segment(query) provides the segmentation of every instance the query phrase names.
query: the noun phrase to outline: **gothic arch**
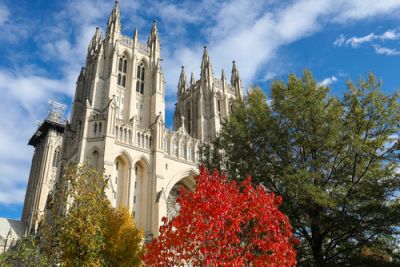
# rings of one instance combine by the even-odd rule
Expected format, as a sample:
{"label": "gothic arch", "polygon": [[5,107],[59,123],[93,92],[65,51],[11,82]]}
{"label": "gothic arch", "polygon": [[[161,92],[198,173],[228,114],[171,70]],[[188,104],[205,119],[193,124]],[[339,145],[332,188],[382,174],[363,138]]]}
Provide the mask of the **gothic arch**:
{"label": "gothic arch", "polygon": [[182,186],[188,190],[192,192],[195,188],[195,182],[194,177],[197,173],[192,169],[187,169],[175,175],[170,182],[167,187],[165,191],[165,201],[167,212],[167,216],[170,220],[178,214],[179,210],[179,206],[176,202],[179,195],[179,190]]}
{"label": "gothic arch", "polygon": [[225,107],[224,103],[223,99],[224,99],[220,91],[218,91],[215,96],[215,108],[216,114],[222,115],[224,114],[223,109],[224,111],[224,105]]}
{"label": "gothic arch", "polygon": [[101,151],[97,146],[93,146],[88,152],[87,155],[89,156],[86,158],[90,159],[88,160],[88,164],[89,164],[95,168],[95,169],[99,171],[99,165],[101,157],[100,151]]}
{"label": "gothic arch", "polygon": [[113,194],[113,202],[112,200],[114,206],[122,206],[129,207],[130,183],[131,171],[131,160],[128,154],[122,153],[116,157],[114,161],[113,168],[113,173],[111,179],[111,183],[113,183],[115,190]]}
{"label": "gothic arch", "polygon": [[133,187],[132,194],[133,195],[132,200],[132,212],[135,218],[138,228],[142,230],[145,230],[147,223],[148,218],[147,217],[147,210],[148,208],[147,203],[152,200],[148,199],[149,185],[149,166],[148,161],[145,157],[141,157],[140,159],[135,162],[134,167],[132,173],[133,178],[133,182],[132,187]]}
{"label": "gothic arch", "polygon": [[125,55],[129,60],[132,60],[132,54],[129,50],[124,48],[120,54],[119,57],[121,57]]}
{"label": "gothic arch", "polygon": [[122,149],[118,151],[119,152],[115,154],[114,153],[113,158],[117,158],[118,156],[122,156],[126,157],[126,158],[128,162],[128,167],[131,168],[132,168],[132,163],[133,161],[131,155],[124,149]]}
{"label": "gothic arch", "polygon": [[194,177],[198,175],[199,174],[196,170],[192,168],[188,168],[188,169],[182,171],[175,174],[169,182],[166,188],[165,189],[165,195],[168,196],[173,186],[179,182],[183,182],[183,183],[188,189],[193,190],[194,190],[195,186],[195,182]]}
{"label": "gothic arch", "polygon": [[144,155],[138,155],[140,156],[135,156],[137,157],[133,158],[132,162],[135,162],[135,164],[139,162],[143,162],[143,163],[147,165],[145,166],[150,166],[150,162],[148,158]]}
{"label": "gothic arch", "polygon": [[144,64],[145,69],[148,69],[149,65],[149,62],[146,57],[142,57],[137,59],[139,60],[137,61],[138,63],[143,62]]}

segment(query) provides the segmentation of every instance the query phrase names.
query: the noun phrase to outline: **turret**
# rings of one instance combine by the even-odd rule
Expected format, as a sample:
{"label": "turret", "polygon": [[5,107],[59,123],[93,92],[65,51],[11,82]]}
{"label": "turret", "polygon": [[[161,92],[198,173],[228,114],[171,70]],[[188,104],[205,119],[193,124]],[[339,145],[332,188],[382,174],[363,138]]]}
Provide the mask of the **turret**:
{"label": "turret", "polygon": [[221,78],[222,83],[222,87],[223,91],[225,91],[226,85],[226,78],[225,74],[224,69],[222,69]]}
{"label": "turret", "polygon": [[211,89],[212,87],[212,83],[213,75],[212,68],[210,60],[207,49],[207,46],[204,46],[204,50],[202,59],[201,68],[201,79],[205,88]]}
{"label": "turret", "polygon": [[182,66],[181,71],[181,72],[178,84],[178,96],[183,96],[187,91],[187,81],[184,66]]}
{"label": "turret", "polygon": [[138,34],[138,30],[136,27],[134,32],[133,39],[133,48],[136,48],[137,46],[138,41],[139,43]]}
{"label": "turret", "polygon": [[109,38],[109,41],[114,42],[117,40],[119,33],[120,35],[121,29],[120,15],[119,6],[119,2],[120,1],[116,0],[115,3],[114,7],[110,16],[108,20],[107,26],[106,37]]}
{"label": "turret", "polygon": [[194,86],[195,82],[194,74],[195,73],[191,72],[190,85],[190,87]]}
{"label": "turret", "polygon": [[100,27],[96,27],[96,30],[88,47],[87,60],[92,56],[98,52],[100,48],[101,44],[102,38],[99,28]]}
{"label": "turret", "polygon": [[88,47],[88,51],[89,53],[91,49],[95,49],[95,51],[100,43],[101,39],[101,34],[99,28],[100,27],[96,27],[96,30]]}
{"label": "turret", "polygon": [[150,48],[151,52],[159,51],[160,49],[160,43],[158,33],[157,25],[156,20],[155,21],[154,19],[152,28],[148,38],[148,47]]}
{"label": "turret", "polygon": [[237,69],[235,61],[233,61],[232,71],[231,78],[231,84],[235,91],[236,97],[237,99],[241,100],[243,99],[242,90],[241,80],[240,79],[239,72]]}

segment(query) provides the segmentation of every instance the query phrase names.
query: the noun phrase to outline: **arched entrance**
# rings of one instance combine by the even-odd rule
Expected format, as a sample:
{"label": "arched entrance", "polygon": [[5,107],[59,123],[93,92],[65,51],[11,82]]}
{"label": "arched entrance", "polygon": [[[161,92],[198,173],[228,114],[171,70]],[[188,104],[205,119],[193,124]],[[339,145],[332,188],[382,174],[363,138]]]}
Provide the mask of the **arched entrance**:
{"label": "arched entrance", "polygon": [[179,203],[177,203],[177,198],[179,197],[179,193],[181,188],[184,188],[184,190],[193,191],[195,187],[195,182],[193,177],[191,176],[187,176],[182,179],[175,184],[171,189],[166,200],[167,213],[167,217],[169,221],[170,220],[177,216],[180,208]]}

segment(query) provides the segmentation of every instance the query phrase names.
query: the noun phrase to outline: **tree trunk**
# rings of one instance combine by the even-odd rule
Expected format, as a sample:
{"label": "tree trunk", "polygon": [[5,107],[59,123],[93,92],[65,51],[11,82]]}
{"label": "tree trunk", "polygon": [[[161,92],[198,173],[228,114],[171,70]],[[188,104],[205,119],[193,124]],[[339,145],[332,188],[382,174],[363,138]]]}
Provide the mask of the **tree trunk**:
{"label": "tree trunk", "polygon": [[313,242],[312,247],[313,254],[315,265],[318,267],[323,267],[325,262],[324,261],[322,250],[322,239],[320,225],[319,211],[317,211],[313,213],[315,214],[311,214],[311,226],[312,238]]}

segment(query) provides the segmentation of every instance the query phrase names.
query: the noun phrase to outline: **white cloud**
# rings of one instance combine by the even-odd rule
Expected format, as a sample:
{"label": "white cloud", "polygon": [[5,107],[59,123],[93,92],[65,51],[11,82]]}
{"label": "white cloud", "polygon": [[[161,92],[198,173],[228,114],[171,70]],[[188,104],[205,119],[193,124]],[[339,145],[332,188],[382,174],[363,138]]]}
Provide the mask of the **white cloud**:
{"label": "white cloud", "polygon": [[400,33],[394,30],[389,30],[387,31],[380,36],[380,39],[383,40],[396,40],[400,38]]}
{"label": "white cloud", "polygon": [[[7,116],[0,116],[0,123],[2,127],[0,134],[0,203],[6,205],[23,203],[32,156],[33,148],[26,145],[29,139],[36,129],[35,122],[44,118],[47,110],[47,100],[52,99],[71,99],[74,92],[75,82],[81,66],[84,62],[86,57],[85,53],[89,42],[95,30],[96,25],[103,25],[106,18],[112,7],[112,3],[108,1],[70,1],[48,26],[43,26],[39,32],[32,36],[39,49],[39,56],[48,63],[55,66],[59,77],[50,75],[45,71],[40,70],[36,65],[17,66],[0,69],[0,91],[2,95],[2,103],[0,107],[0,113]],[[13,31],[8,23],[2,29],[2,34],[8,34]],[[36,26],[32,25],[17,25],[22,29],[28,29]],[[1,40],[14,41],[18,39],[11,39],[6,36],[0,36]],[[74,8],[80,5],[87,8]],[[0,16],[2,11],[0,4]]]}
{"label": "white cloud", "polygon": [[0,26],[2,26],[6,23],[8,19],[10,14],[9,10],[5,4],[0,2]]}
{"label": "white cloud", "polygon": [[336,47],[340,47],[344,45],[346,41],[346,39],[344,35],[342,34],[340,34],[338,38],[334,41],[333,45]]}
{"label": "white cloud", "polygon": [[346,44],[350,45],[351,47],[356,48],[360,46],[361,44],[373,41],[374,40],[379,37],[372,33],[362,37],[352,37],[347,40],[346,39]]}
{"label": "white cloud", "polygon": [[395,49],[384,47],[383,47],[379,45],[373,45],[374,48],[376,53],[381,55],[394,56],[400,55],[400,51]]}
{"label": "white cloud", "polygon": [[371,33],[365,36],[359,37],[354,36],[347,39],[345,38],[343,34],[339,35],[339,37],[334,41],[333,45],[337,47],[339,47],[347,45],[352,47],[353,48],[357,48],[362,44],[366,43],[370,43],[373,41],[378,40],[382,41],[391,40],[395,40],[400,39],[400,33],[394,30],[389,30],[379,35],[375,34],[376,33]]}
{"label": "white cloud", "polygon": [[277,75],[277,73],[269,71],[270,72],[267,72],[263,78],[262,77],[261,81],[268,81],[274,79]]}
{"label": "white cloud", "polygon": [[338,79],[334,76],[330,76],[332,77],[328,77],[321,81],[322,82],[317,83],[321,86],[327,87],[334,83],[338,81]]}
{"label": "white cloud", "polygon": [[19,21],[16,21],[15,17],[11,14],[10,10],[4,3],[0,2],[0,28],[1,26],[0,35],[0,42],[14,43],[18,41],[23,38],[27,37],[33,25],[23,23]]}
{"label": "white cloud", "polygon": [[[244,86],[248,86],[255,80],[259,70],[276,55],[280,48],[319,31],[328,23],[346,23],[374,17],[384,14],[390,16],[400,9],[400,1],[381,0],[379,4],[371,0],[356,1],[336,0],[303,0],[292,2],[288,4],[279,4],[266,8],[258,1],[251,2],[242,0],[233,0],[222,5],[218,12],[210,18],[211,23],[204,23],[205,41],[208,45],[214,71],[218,77],[221,69],[230,70],[232,59],[236,59]],[[167,93],[173,96],[176,92],[176,85],[179,75],[179,66],[185,65],[187,71],[194,71],[198,73],[201,58],[202,44],[192,42],[191,46],[174,47],[176,52],[169,53],[164,62],[168,62],[166,70]],[[367,37],[355,37],[348,43],[355,46],[375,38],[375,34]],[[379,36],[379,40],[392,40],[397,37],[397,32],[389,31]],[[336,42],[337,47],[345,42],[344,36]],[[199,5],[205,4],[202,1]]]}
{"label": "white cloud", "polygon": [[346,23],[350,21],[355,21],[363,19],[368,19],[383,15],[390,16],[395,16],[400,4],[399,0],[382,0],[378,1],[374,0],[350,0],[352,1],[344,0],[339,1],[332,1],[332,5],[340,7],[340,12],[338,12],[336,17],[334,17],[333,22]]}

